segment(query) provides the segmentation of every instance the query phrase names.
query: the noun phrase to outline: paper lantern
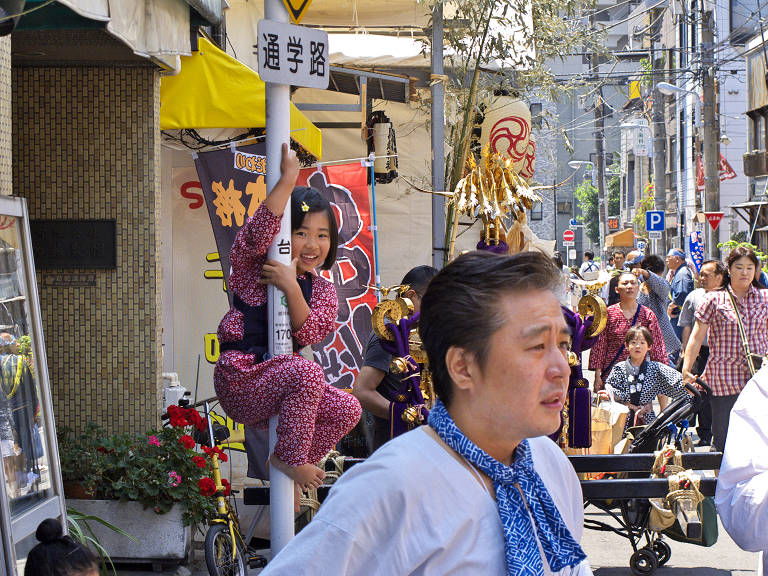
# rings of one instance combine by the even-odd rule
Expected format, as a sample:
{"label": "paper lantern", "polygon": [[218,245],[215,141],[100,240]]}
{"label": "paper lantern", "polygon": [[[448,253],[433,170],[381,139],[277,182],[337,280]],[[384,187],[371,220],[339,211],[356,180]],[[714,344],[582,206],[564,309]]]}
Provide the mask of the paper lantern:
{"label": "paper lantern", "polygon": [[530,183],[533,177],[535,169],[536,144],[534,135],[531,134],[524,158],[522,166],[520,170],[519,175],[524,178]]}
{"label": "paper lantern", "polygon": [[496,152],[508,155],[515,163],[514,170],[519,173],[524,166],[531,136],[531,114],[527,105],[520,99],[508,96],[498,96],[487,108],[481,130],[480,142],[483,147],[490,145],[491,152]]}

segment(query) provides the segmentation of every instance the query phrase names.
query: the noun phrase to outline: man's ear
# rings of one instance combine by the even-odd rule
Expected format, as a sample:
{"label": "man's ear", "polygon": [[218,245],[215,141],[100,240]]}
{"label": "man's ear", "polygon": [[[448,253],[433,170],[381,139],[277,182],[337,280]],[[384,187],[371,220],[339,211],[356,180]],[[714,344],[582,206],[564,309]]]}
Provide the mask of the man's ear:
{"label": "man's ear", "polygon": [[474,355],[462,348],[452,346],[447,351],[445,360],[448,372],[456,388],[460,390],[468,390],[472,388],[479,368],[477,365]]}

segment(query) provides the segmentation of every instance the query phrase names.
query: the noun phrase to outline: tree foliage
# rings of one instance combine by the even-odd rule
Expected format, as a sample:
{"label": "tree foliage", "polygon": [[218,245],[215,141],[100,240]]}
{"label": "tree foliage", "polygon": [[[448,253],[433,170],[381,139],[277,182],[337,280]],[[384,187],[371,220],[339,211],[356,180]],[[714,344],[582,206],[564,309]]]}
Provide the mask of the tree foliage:
{"label": "tree foliage", "polygon": [[598,189],[592,185],[589,181],[585,180],[575,190],[574,195],[577,199],[581,215],[579,219],[584,223],[586,235],[594,245],[599,243],[599,223],[598,200]]}
{"label": "tree foliage", "polygon": [[[445,187],[452,191],[462,176],[470,149],[471,134],[477,118],[500,90],[521,96],[531,92],[554,99],[586,83],[579,75],[566,80],[556,78],[546,62],[556,59],[564,59],[566,55],[586,51],[604,53],[602,32],[590,28],[585,14],[594,4],[594,0],[452,0],[444,3],[444,44],[446,75],[446,147],[449,152],[445,168]],[[446,229],[446,246],[454,214],[449,211]],[[422,0],[431,9],[439,0]]]}

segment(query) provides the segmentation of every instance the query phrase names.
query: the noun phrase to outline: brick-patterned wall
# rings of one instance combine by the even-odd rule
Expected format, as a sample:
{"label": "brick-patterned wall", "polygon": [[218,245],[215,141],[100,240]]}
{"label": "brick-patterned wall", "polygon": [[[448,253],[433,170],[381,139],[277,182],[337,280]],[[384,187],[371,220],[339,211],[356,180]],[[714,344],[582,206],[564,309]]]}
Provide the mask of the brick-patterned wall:
{"label": "brick-patterned wall", "polygon": [[[157,425],[160,406],[161,335],[160,186],[159,78],[152,68],[63,67],[59,68],[22,67],[13,69],[13,192],[28,199],[30,218],[117,219],[117,268],[113,270],[61,270],[37,272],[55,417],[58,423],[78,427],[90,420],[120,431],[141,431]],[[71,280],[95,286],[63,286]]]}
{"label": "brick-patterned wall", "polygon": [[8,195],[12,194],[11,163],[12,154],[11,141],[11,41],[10,36],[0,37],[0,195]]}

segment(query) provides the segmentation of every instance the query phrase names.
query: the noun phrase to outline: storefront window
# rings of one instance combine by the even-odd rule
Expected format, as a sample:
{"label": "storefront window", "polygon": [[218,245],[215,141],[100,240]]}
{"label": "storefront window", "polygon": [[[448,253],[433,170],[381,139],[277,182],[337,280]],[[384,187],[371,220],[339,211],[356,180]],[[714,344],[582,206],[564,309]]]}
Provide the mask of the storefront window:
{"label": "storefront window", "polygon": [[12,516],[16,516],[50,496],[51,486],[48,456],[46,448],[44,422],[41,416],[40,391],[36,371],[27,289],[25,281],[21,247],[20,220],[11,216],[0,216],[0,435],[7,496]]}

